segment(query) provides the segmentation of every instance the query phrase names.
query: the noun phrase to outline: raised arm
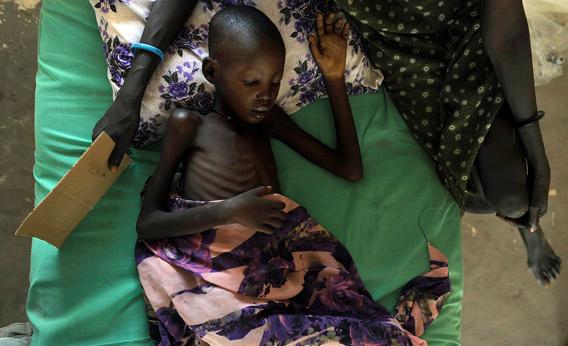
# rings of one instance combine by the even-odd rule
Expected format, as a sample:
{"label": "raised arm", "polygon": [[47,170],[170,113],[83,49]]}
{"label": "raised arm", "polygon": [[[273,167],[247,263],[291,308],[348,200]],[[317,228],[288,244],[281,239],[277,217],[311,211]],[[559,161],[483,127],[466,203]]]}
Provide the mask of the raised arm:
{"label": "raised arm", "polygon": [[[521,0],[480,0],[482,36],[486,50],[491,60],[513,114],[515,123],[520,124],[533,119],[537,111],[532,62],[529,31],[527,21]],[[550,170],[538,121],[534,121],[527,125],[518,128],[518,132],[526,151],[528,164],[530,172],[531,194],[528,214],[524,218],[528,227],[534,227],[539,223],[539,218],[545,214],[547,209],[550,178]]]}
{"label": "raised arm", "polygon": [[[120,163],[124,154],[131,146],[137,130],[140,118],[140,105],[147,85],[154,71],[160,60],[155,54],[138,49],[133,60],[132,65],[114,102],[93,129],[93,140],[97,138],[100,133],[104,131],[115,141],[116,146],[109,158],[109,167],[114,171]],[[190,15],[198,2],[198,0],[156,0],[153,4],[145,27],[141,37],[140,42],[153,45],[165,51]]]}
{"label": "raised arm", "polygon": [[331,13],[326,16],[325,21],[322,14],[318,14],[316,22],[317,35],[310,36],[310,50],[323,76],[328,93],[333,115],[336,133],[336,149],[330,148],[300,128],[284,111],[277,107],[272,110],[268,120],[273,137],[283,142],[303,156],[321,167],[347,180],[357,181],[362,178],[363,170],[360,150],[357,135],[345,86],[344,74],[347,45],[347,38],[349,31],[349,24],[342,18],[335,19],[335,14]]}

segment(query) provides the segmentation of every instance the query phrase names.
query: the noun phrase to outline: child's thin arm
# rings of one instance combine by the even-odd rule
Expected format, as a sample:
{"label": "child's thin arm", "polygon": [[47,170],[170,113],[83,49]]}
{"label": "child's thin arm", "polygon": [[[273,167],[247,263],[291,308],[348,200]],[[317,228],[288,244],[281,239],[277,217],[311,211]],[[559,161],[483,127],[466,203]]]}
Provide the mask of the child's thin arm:
{"label": "child's thin arm", "polygon": [[173,179],[183,154],[188,150],[201,122],[198,116],[183,110],[179,110],[172,113],[168,120],[167,130],[163,144],[158,165],[147,186],[137,224],[138,237],[145,239],[172,237],[199,232],[220,224],[228,223],[229,219],[223,205],[215,204],[199,208],[191,209],[187,212],[171,213],[162,210],[168,199]]}
{"label": "child's thin arm", "polygon": [[271,189],[263,186],[250,190],[224,201],[177,212],[170,212],[164,211],[164,206],[168,200],[172,182],[180,162],[190,148],[201,123],[201,117],[186,110],[176,110],[169,118],[165,137],[158,165],[148,184],[137,223],[137,231],[140,238],[147,239],[166,238],[198,233],[216,226],[237,222],[254,229],[264,232],[269,233],[282,226],[282,221],[285,217],[282,203],[261,198],[265,194],[271,193]]}
{"label": "child's thin arm", "polygon": [[317,39],[314,35],[310,37],[310,48],[324,78],[333,114],[336,132],[336,149],[332,149],[301,129],[295,122],[280,109],[275,107],[270,116],[270,126],[273,137],[280,140],[309,160],[323,168],[343,178],[354,181],[361,179],[363,172],[361,156],[354,122],[346,91],[344,76],[346,49],[347,45],[346,40],[349,28],[342,18],[335,20],[334,14],[329,14],[325,20],[320,13],[317,18]]}

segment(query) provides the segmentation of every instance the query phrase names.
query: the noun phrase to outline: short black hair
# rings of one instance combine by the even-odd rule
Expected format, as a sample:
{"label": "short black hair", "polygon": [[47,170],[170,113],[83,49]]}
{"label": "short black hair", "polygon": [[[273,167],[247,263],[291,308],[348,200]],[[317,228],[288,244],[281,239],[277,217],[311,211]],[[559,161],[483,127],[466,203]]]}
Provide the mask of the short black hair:
{"label": "short black hair", "polygon": [[215,14],[209,24],[209,34],[208,38],[209,54],[214,60],[222,50],[233,51],[231,48],[241,45],[254,38],[260,41],[268,41],[276,44],[285,50],[284,42],[278,29],[274,23],[262,12],[254,7],[242,5],[238,5],[225,8]]}

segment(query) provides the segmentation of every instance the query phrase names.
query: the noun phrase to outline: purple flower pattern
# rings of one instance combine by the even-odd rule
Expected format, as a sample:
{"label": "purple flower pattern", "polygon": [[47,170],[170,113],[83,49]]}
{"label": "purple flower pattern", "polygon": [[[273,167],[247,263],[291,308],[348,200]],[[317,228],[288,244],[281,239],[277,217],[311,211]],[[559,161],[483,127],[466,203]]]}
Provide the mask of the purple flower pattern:
{"label": "purple flower pattern", "polygon": [[[425,275],[414,278],[403,289],[396,318],[374,300],[365,288],[352,259],[347,250],[339,241],[312,218],[303,207],[298,207],[288,212],[282,228],[270,235],[257,233],[237,244],[222,251],[218,244],[233,243],[223,237],[224,231],[222,226],[197,234],[168,239],[137,242],[136,253],[138,266],[147,258],[155,256],[173,265],[177,269],[195,276],[199,284],[177,292],[165,292],[172,299],[184,294],[191,294],[193,299],[203,299],[207,302],[209,292],[217,296],[220,288],[226,290],[223,294],[233,293],[238,297],[255,298],[255,303],[234,310],[221,317],[216,317],[199,324],[187,325],[181,317],[192,313],[190,307],[183,303],[177,305],[173,300],[169,307],[160,308],[157,313],[163,331],[162,340],[178,344],[195,336],[202,337],[209,333],[221,335],[232,341],[242,340],[253,330],[265,326],[259,345],[315,345],[334,342],[344,345],[393,345],[406,346],[415,345],[409,337],[409,329],[403,329],[397,319],[414,322],[413,312],[409,311],[407,303],[416,301],[427,325],[437,314],[444,302],[450,289],[448,275]],[[207,202],[185,200],[177,195],[172,195],[168,204],[167,210],[174,212],[207,204]],[[311,254],[319,256],[331,256],[338,265],[329,265],[330,261],[318,262],[313,256],[306,267],[295,268],[296,257]],[[289,284],[288,291],[297,284],[301,289],[281,300],[274,300],[269,296],[270,288],[279,288]],[[224,286],[215,286],[215,276],[226,284],[231,274],[240,284],[238,290],[232,291]],[[301,283],[288,282],[289,272],[304,273]],[[441,260],[433,259],[438,264],[430,266],[433,271],[447,265]],[[153,288],[162,280],[156,271],[156,282],[149,283]],[[210,249],[215,249],[216,255],[212,257]],[[237,268],[244,268],[241,276]]]}
{"label": "purple flower pattern", "polygon": [[175,38],[172,45],[169,49],[173,52],[177,53],[182,58],[184,50],[198,53],[199,55],[203,55],[204,51],[203,49],[207,47],[208,43],[208,24],[203,24],[198,26],[194,25],[184,26]]}
{"label": "purple flower pattern", "polygon": [[293,259],[290,252],[286,250],[284,242],[272,241],[262,248],[256,248],[252,249],[251,261],[243,273],[244,277],[239,289],[239,293],[250,296],[262,297],[267,295],[270,291],[270,287],[278,288],[283,286],[286,282],[286,271],[290,269],[294,269]]}
{"label": "purple flower pattern", "polygon": [[218,6],[218,10],[228,7],[238,5],[244,5],[256,7],[256,2],[253,0],[200,0],[203,4],[202,8],[204,12],[205,11],[213,11],[215,10],[215,6]]}
{"label": "purple flower pattern", "polygon": [[214,96],[209,92],[205,91],[205,84],[196,82],[195,74],[201,69],[197,62],[190,63],[185,61],[182,65],[176,66],[176,70],[167,74],[162,76],[164,82],[158,88],[162,102],[160,103],[160,107],[169,112],[173,105],[178,108],[185,108],[203,114],[209,113],[213,107],[214,103]]}
{"label": "purple flower pattern", "polygon": [[[314,31],[314,17],[316,12],[324,12],[337,9],[335,2],[327,0],[276,0],[272,2],[260,2],[256,0],[201,0],[202,12],[189,19],[166,51],[166,60],[158,69],[158,73],[149,83],[145,97],[145,107],[142,108],[141,121],[134,146],[142,147],[161,138],[164,133],[168,115],[172,107],[184,107],[204,115],[211,110],[214,103],[213,87],[207,83],[199,70],[201,64],[200,59],[207,55],[208,21],[214,13],[225,7],[241,4],[257,7],[269,15],[283,33],[287,33],[284,39],[288,48],[294,51],[292,62],[296,61],[295,65],[285,72],[285,81],[278,102],[288,113],[292,113],[298,109],[311,103],[327,93],[322,77],[307,48],[307,35]],[[130,30],[121,21],[121,13],[130,10],[140,18],[149,11],[139,0],[90,0],[99,21],[99,28],[104,44],[104,51],[108,69],[108,76],[115,92],[123,85],[127,73],[131,66],[134,53],[130,48],[134,27]],[[368,59],[364,56],[360,33],[353,29],[349,41],[348,62],[346,84],[348,95],[354,95],[376,92],[377,88]]]}
{"label": "purple flower pattern", "polygon": [[315,16],[317,12],[325,13],[336,10],[335,2],[323,0],[310,0],[306,1],[300,0],[278,0],[277,5],[282,15],[280,21],[281,24],[288,25],[293,21],[294,31],[290,36],[301,43],[307,42],[308,35],[314,31]]}
{"label": "purple flower pattern", "polygon": [[121,42],[117,36],[113,38],[108,38],[105,43],[104,48],[104,52],[111,80],[116,86],[120,87],[124,84],[124,79],[128,71],[131,67],[132,60],[134,56],[129,44]]}
{"label": "purple flower pattern", "polygon": [[156,115],[150,118],[146,121],[142,120],[140,121],[138,129],[133,142],[134,147],[143,147],[149,144],[158,140],[159,139],[156,134],[158,133],[158,129],[160,126],[159,120],[160,114],[156,114]]}
{"label": "purple flower pattern", "polygon": [[100,9],[105,14],[111,11],[116,13],[117,11],[116,7],[116,3],[127,3],[130,1],[128,0],[99,0],[93,5],[96,9]]}

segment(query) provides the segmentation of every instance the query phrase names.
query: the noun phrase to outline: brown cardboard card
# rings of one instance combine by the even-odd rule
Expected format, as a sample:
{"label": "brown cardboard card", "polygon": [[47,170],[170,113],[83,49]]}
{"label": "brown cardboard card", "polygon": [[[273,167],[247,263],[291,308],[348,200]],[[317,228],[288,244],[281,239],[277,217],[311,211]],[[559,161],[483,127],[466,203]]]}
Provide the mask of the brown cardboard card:
{"label": "brown cardboard card", "polygon": [[44,199],[34,209],[24,220],[15,233],[19,236],[31,236],[45,240],[59,249],[69,234],[92,209],[132,161],[126,154],[117,171],[113,173],[108,169],[107,160],[114,147],[114,142],[106,133],[102,133],[84,153],[70,170]]}

